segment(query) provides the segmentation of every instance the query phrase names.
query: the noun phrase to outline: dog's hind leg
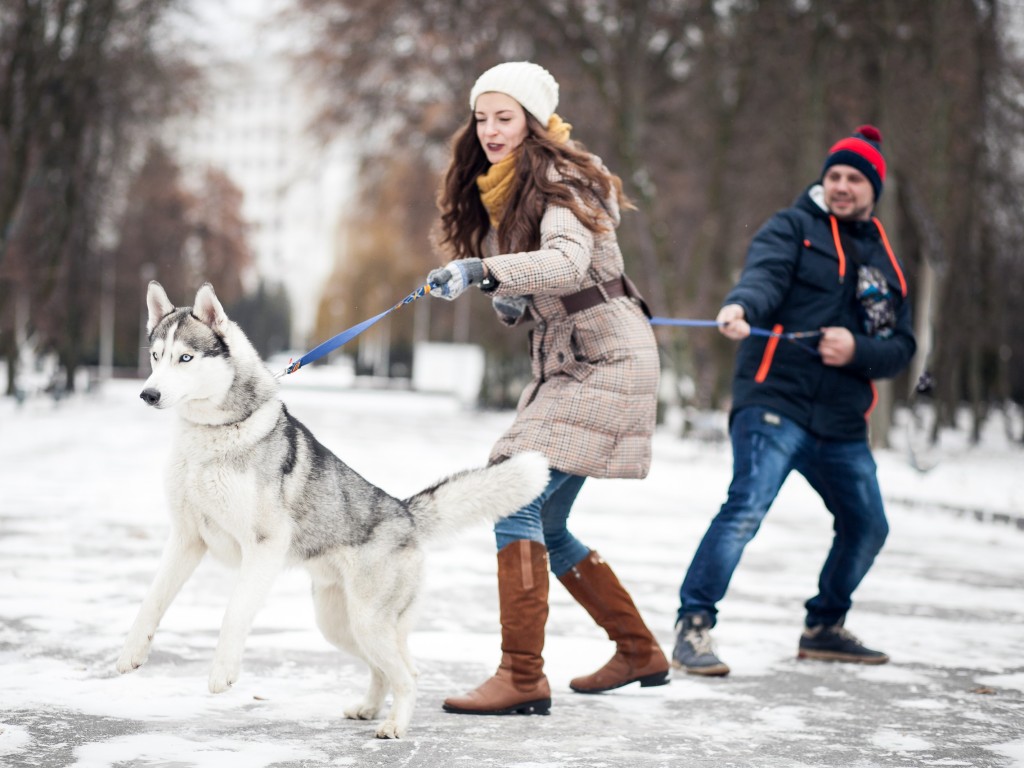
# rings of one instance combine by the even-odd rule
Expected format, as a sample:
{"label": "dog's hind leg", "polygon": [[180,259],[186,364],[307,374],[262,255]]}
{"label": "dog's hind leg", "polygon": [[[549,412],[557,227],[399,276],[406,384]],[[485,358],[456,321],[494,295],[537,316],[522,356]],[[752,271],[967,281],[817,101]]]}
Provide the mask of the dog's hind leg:
{"label": "dog's hind leg", "polygon": [[349,719],[371,720],[376,718],[384,702],[389,687],[383,671],[365,658],[369,667],[371,678],[367,691],[362,700],[355,704],[346,707],[343,711],[344,716]]}
{"label": "dog's hind leg", "polygon": [[372,672],[371,683],[362,706],[380,708],[385,693],[389,687],[393,694],[392,708],[376,733],[377,738],[399,738],[405,735],[412,715],[416,696],[415,670],[407,664],[407,654],[401,649],[398,630],[394,623],[379,616],[369,621],[356,623],[360,636],[366,638],[362,654],[367,660]]}
{"label": "dog's hind leg", "polygon": [[239,575],[225,613],[209,678],[209,689],[213,694],[227,691],[240,675],[241,661],[244,645],[256,613],[262,605],[276,577],[284,567],[289,544],[288,538],[283,537],[267,538],[243,551]]}
{"label": "dog's hind leg", "polygon": [[414,678],[418,678],[418,672],[415,662],[410,653],[408,645],[408,639],[415,617],[415,611],[410,609],[401,615],[397,622],[397,640],[398,648],[406,664]]}
{"label": "dog's hind leg", "polygon": [[313,595],[315,614],[317,625],[326,640],[348,653],[359,656],[360,650],[351,633],[349,623],[347,602],[343,587],[333,582],[321,582],[314,580]]}
{"label": "dog's hind leg", "polygon": [[398,610],[382,610],[380,605],[362,601],[350,595],[354,634],[362,647],[362,654],[375,674],[366,698],[368,704],[378,692],[376,677],[377,669],[382,674],[384,683],[393,692],[393,703],[386,719],[376,731],[377,738],[400,738],[406,733],[412,714],[416,697],[416,672],[407,648],[408,621],[403,621],[411,612],[415,596],[412,591],[402,595],[403,590],[396,588],[388,597],[402,607]]}
{"label": "dog's hind leg", "polygon": [[388,691],[387,683],[381,670],[366,658],[362,648],[353,635],[350,623],[348,600],[343,587],[335,583],[314,583],[314,601],[317,623],[325,639],[341,649],[367,662],[370,668],[371,679],[368,691],[361,701],[344,709],[344,717],[351,719],[367,720],[376,718]]}
{"label": "dog's hind leg", "polygon": [[184,531],[174,530],[167,542],[155,577],[130,630],[116,665],[119,672],[124,673],[134,670],[146,661],[157,627],[173,600],[205,554],[206,546],[200,538]]}

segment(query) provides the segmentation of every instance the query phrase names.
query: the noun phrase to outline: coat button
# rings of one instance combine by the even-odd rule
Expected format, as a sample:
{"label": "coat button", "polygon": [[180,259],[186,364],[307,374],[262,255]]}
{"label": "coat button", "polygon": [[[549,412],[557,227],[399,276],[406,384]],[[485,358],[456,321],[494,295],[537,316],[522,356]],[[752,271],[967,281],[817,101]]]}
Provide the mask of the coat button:
{"label": "coat button", "polygon": [[563,363],[565,359],[565,356],[563,352],[558,352],[557,355],[557,359],[559,363]]}

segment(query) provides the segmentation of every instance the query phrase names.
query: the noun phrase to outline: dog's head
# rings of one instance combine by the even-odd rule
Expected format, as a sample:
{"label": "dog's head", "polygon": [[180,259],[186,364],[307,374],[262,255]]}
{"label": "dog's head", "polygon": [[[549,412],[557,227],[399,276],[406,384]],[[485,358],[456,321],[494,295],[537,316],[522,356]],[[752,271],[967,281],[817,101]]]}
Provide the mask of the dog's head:
{"label": "dog's head", "polygon": [[193,307],[175,307],[159,282],[150,281],[147,294],[149,349],[152,373],[145,383],[140,397],[149,405],[159,408],[168,408],[192,401],[206,401],[215,406],[223,402],[234,380],[234,372],[231,360],[232,346],[230,340],[234,324],[230,322],[210,283],[204,284],[197,293]]}

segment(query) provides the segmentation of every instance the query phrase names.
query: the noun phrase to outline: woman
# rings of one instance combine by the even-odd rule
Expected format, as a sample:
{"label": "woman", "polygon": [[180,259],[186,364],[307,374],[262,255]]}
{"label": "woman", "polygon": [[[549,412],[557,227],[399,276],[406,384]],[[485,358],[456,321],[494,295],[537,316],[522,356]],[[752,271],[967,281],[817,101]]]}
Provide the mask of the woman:
{"label": "woman", "polygon": [[439,195],[441,245],[455,260],[430,273],[431,295],[452,300],[473,284],[490,294],[499,319],[508,326],[534,321],[531,344],[532,381],[521,396],[516,421],[492,449],[492,463],[524,451],[541,451],[551,464],[550,484],[534,502],[495,525],[503,657],[496,674],[468,695],[446,699],[445,711],[470,714],[548,713],[551,691],[543,671],[544,627],[548,612],[548,566],[616,644],[615,656],[596,673],[571,680],[572,690],[592,694],[636,682],[646,687],[668,683],[669,664],[629,596],[606,563],[569,533],[565,522],[586,477],[643,478],[649,469],[659,367],[656,345],[640,300],[623,272],[623,261],[614,232],[625,200],[620,180],[569,137],[571,127],[555,114],[559,85],[548,71],[530,62],[505,62],[486,71],[471,89],[471,121],[455,135],[452,160]]}

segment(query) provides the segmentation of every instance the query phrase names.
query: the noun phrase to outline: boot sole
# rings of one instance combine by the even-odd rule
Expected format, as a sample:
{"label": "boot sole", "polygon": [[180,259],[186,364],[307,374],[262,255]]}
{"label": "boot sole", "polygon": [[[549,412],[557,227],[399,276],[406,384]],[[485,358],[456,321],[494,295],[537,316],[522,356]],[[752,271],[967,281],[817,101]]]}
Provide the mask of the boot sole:
{"label": "boot sole", "polygon": [[879,665],[887,663],[890,659],[887,655],[877,656],[873,657],[825,651],[808,650],[800,649],[797,655],[798,659],[825,661],[832,661],[846,663],[856,663],[870,665]]}
{"label": "boot sole", "polygon": [[447,713],[474,715],[550,715],[551,699],[539,699],[534,701],[519,703],[506,708],[493,710],[478,710],[455,707],[444,703],[442,707]]}
{"label": "boot sole", "polygon": [[670,684],[669,670],[664,671],[630,679],[613,685],[600,688],[586,689],[577,687],[570,684],[570,688],[577,693],[590,694],[594,694],[617,689],[636,682],[640,682],[640,687],[652,687]]}
{"label": "boot sole", "polygon": [[709,677],[726,676],[730,673],[730,669],[726,664],[722,663],[705,667],[688,667],[681,664],[677,661],[673,660],[672,664],[674,668],[693,675]]}

